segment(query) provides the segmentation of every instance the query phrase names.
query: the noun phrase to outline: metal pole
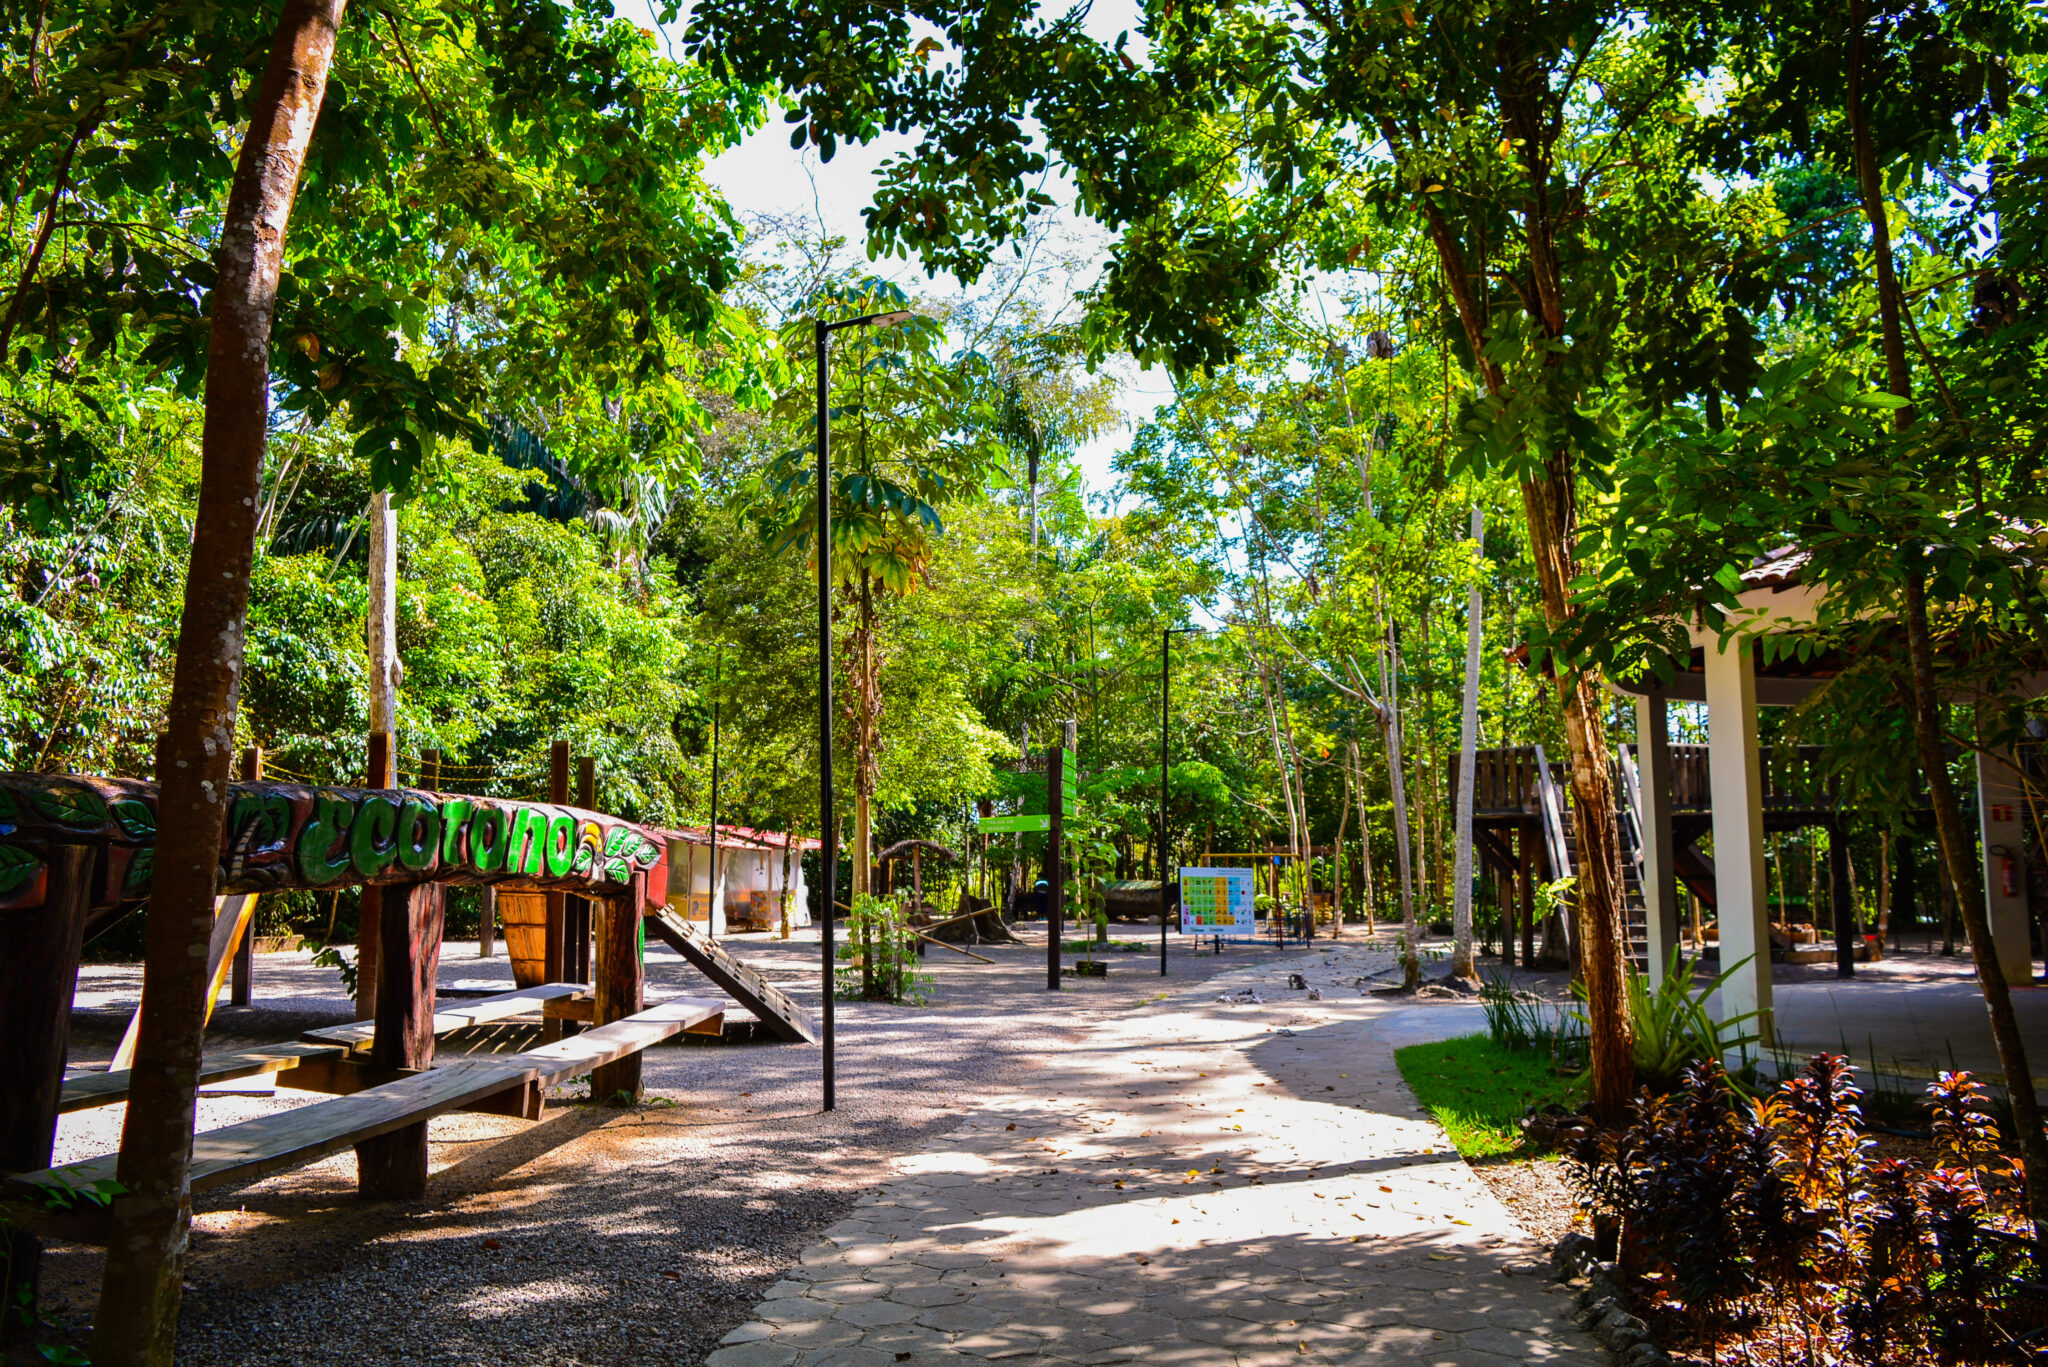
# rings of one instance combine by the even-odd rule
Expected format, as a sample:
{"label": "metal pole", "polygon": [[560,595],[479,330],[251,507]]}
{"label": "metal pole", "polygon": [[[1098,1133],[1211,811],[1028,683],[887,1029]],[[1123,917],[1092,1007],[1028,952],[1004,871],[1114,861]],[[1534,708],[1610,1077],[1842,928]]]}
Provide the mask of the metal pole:
{"label": "metal pole", "polygon": [[828,366],[828,329],[822,318],[815,325],[817,387],[815,496],[817,507],[818,623],[820,641],[818,658],[819,706],[822,917],[821,921],[822,1031],[822,1110],[835,1110],[834,961],[833,918],[836,901],[837,832],[833,798],[833,750],[830,605],[829,371]]}
{"label": "metal pole", "polygon": [[1162,680],[1160,739],[1161,772],[1157,856],[1159,880],[1160,952],[1160,976],[1168,976],[1168,927],[1169,905],[1168,880],[1168,730],[1170,687],[1170,653],[1171,629],[1162,629]]}
{"label": "metal pole", "polygon": [[1047,755],[1048,803],[1050,816],[1047,878],[1048,900],[1046,911],[1047,941],[1047,990],[1058,991],[1061,985],[1061,942],[1063,887],[1061,848],[1063,833],[1063,748],[1056,745]]}
{"label": "metal pole", "polygon": [[717,691],[718,671],[715,663],[712,708],[712,749],[709,838],[710,854],[710,867],[708,887],[707,933],[717,926],[722,905],[719,882],[718,846],[720,773],[719,764],[719,731],[720,715]]}

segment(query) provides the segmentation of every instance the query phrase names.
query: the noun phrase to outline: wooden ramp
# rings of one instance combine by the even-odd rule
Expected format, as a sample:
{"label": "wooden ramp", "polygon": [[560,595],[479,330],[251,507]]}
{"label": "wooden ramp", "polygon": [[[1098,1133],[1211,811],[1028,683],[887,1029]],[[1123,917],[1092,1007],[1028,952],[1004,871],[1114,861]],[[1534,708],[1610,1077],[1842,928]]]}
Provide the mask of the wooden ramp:
{"label": "wooden ramp", "polygon": [[[726,1002],[684,998],[670,1001],[619,1021],[522,1054],[466,1058],[360,1091],[194,1135],[190,1184],[195,1193],[311,1163],[345,1148],[471,1105],[508,1090],[535,1084],[544,1087],[614,1061],[687,1030],[719,1030]],[[12,1180],[44,1188],[80,1187],[114,1177],[118,1155],[112,1154]]]}
{"label": "wooden ramp", "polygon": [[709,937],[672,912],[664,910],[646,917],[646,926],[720,988],[754,1014],[771,1034],[785,1042],[815,1042],[819,1035],[809,1015],[795,1001]]}

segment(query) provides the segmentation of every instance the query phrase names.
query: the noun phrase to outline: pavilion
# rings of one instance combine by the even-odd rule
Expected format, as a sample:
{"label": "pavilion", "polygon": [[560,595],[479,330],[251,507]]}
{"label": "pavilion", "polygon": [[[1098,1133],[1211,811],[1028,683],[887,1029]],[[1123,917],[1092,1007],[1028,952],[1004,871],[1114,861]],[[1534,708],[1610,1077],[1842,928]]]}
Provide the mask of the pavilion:
{"label": "pavilion", "polygon": [[[1657,976],[1679,938],[1679,859],[1672,812],[1674,781],[1667,727],[1668,701],[1706,704],[1713,864],[1722,964],[1749,960],[1721,988],[1721,1009],[1725,1018],[1756,1010],[1769,1038],[1773,1004],[1765,854],[1765,757],[1759,743],[1758,708],[1795,705],[1842,670],[1839,658],[1781,659],[1759,667],[1755,643],[1764,637],[1814,624],[1825,589],[1802,581],[1803,555],[1788,549],[1760,559],[1742,578],[1740,632],[1723,644],[1718,631],[1699,618],[1687,624],[1692,644],[1689,665],[1668,682],[1639,685],[1610,680],[1617,692],[1633,696],[1637,712],[1642,814],[1641,860],[1649,971]],[[1977,755],[1979,835],[1989,924],[1999,964],[2009,985],[2025,985],[2034,978],[2024,853],[2025,798],[2016,756]],[[1836,886],[1844,886],[1843,855],[1837,852]],[[1846,955],[1841,970],[1853,971]]]}

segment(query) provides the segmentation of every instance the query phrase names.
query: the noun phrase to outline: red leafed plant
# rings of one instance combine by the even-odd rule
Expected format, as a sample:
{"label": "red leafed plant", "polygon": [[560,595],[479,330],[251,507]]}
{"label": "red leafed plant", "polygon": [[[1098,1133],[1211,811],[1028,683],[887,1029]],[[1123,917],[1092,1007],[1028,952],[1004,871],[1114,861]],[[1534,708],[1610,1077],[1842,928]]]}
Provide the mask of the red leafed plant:
{"label": "red leafed plant", "polygon": [[1750,1100],[1739,1093],[1712,1059],[1691,1064],[1669,1094],[1640,1093],[1622,1126],[1608,1130],[1575,1116],[1546,1122],[1564,1155],[1567,1175],[1598,1230],[1612,1232],[1616,1261],[1641,1313],[1669,1343],[1703,1350],[1715,1361],[1772,1364],[2016,1364],[2048,1361],[2048,1287],[2040,1284],[2018,1164],[2004,1146],[1984,1087],[1964,1073],[1943,1074],[1927,1091],[1936,1162],[1876,1158],[1864,1127],[1854,1071],[1841,1056],[1820,1054],[1773,1091]]}

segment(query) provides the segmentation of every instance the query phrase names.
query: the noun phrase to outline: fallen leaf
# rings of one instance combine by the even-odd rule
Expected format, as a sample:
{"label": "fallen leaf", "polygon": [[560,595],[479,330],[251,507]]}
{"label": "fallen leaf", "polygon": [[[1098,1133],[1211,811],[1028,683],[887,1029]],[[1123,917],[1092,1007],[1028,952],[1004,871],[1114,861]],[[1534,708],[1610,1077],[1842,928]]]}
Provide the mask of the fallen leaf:
{"label": "fallen leaf", "polygon": [[1006,1131],[1013,1131],[1017,1128],[1015,1123],[1013,1122],[1005,1126]]}
{"label": "fallen leaf", "polygon": [[1149,1265],[1151,1260],[1147,1257],[1141,1254],[1133,1254],[1132,1256],[1139,1265]]}
{"label": "fallen leaf", "polygon": [[666,1270],[663,1274],[666,1278],[679,1280],[681,1275],[678,1271],[670,1270]]}
{"label": "fallen leaf", "polygon": [[1297,1352],[1305,1354],[1309,1350],[1305,1340],[1297,1342]]}
{"label": "fallen leaf", "polygon": [[1470,1226],[1471,1222],[1454,1217],[1450,1217],[1450,1222],[1459,1225]]}
{"label": "fallen leaf", "polygon": [[1436,1261],[1454,1261],[1458,1259],[1453,1255],[1438,1253],[1428,1254],[1429,1260]]}
{"label": "fallen leaf", "polygon": [[1392,1192],[1393,1188],[1390,1186],[1382,1184],[1377,1188],[1383,1192]]}
{"label": "fallen leaf", "polygon": [[501,1243],[495,1239],[486,1238],[483,1242],[483,1247],[488,1250],[496,1251],[502,1247]]}

